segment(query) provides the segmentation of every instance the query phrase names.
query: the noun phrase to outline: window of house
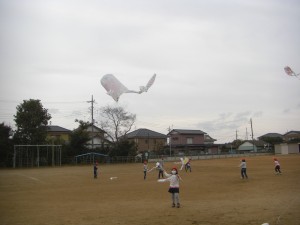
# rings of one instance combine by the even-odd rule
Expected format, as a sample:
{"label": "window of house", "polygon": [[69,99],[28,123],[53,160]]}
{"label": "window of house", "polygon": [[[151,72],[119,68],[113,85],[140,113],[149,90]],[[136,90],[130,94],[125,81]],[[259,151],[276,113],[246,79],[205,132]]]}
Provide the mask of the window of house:
{"label": "window of house", "polygon": [[193,138],[187,138],[187,144],[193,144]]}

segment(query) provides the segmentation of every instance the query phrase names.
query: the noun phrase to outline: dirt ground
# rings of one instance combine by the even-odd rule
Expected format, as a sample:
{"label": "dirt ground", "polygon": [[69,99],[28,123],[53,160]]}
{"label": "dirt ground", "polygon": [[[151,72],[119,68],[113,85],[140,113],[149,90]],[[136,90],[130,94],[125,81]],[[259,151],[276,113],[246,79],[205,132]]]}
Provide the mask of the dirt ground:
{"label": "dirt ground", "polygon": [[[98,179],[93,179],[93,166],[77,166],[50,168],[0,170],[0,225],[115,225],[119,224],[142,225],[239,225],[259,225],[266,223],[273,225],[300,225],[300,155],[277,156],[281,164],[283,175],[274,175],[273,156],[259,156],[246,158],[248,167],[247,172],[250,179],[244,180],[240,179],[239,158],[200,160],[192,160],[192,172],[179,171],[183,180],[180,185],[180,194],[181,208],[171,208],[171,195],[167,192],[169,183],[157,183],[158,172],[154,170],[147,174],[147,179],[143,181],[143,164],[99,165],[100,174]],[[174,162],[165,162],[165,168],[169,171],[174,166]],[[149,168],[153,167],[156,163],[149,163]],[[116,176],[116,179],[109,179]]]}

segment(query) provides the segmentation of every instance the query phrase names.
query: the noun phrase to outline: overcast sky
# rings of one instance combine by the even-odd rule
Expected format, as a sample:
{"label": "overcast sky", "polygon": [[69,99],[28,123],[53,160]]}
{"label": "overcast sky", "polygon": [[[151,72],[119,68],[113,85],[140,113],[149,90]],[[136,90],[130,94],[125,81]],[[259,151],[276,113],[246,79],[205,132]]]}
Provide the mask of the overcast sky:
{"label": "overcast sky", "polygon": [[[285,133],[291,130],[300,130],[300,78],[287,76],[282,68],[288,65],[296,72],[300,73],[300,1],[296,0],[202,0],[125,0],[21,0],[0,0],[0,121],[14,127],[14,116],[16,112],[16,106],[29,99],[39,99],[52,116],[51,123],[71,130],[77,127],[74,119],[90,120],[90,102],[92,94],[96,102],[94,112],[96,122],[99,107],[121,105],[128,111],[137,115],[137,121],[134,129],[146,128],[165,134],[168,128],[179,129],[195,129],[204,131],[221,143],[233,141],[236,136],[240,139],[251,139],[250,117],[253,122],[254,139],[269,132]],[[111,73],[130,89],[139,89],[140,85],[145,85],[153,74],[157,74],[156,81],[146,94],[123,94],[117,104],[100,84],[101,76]]]}

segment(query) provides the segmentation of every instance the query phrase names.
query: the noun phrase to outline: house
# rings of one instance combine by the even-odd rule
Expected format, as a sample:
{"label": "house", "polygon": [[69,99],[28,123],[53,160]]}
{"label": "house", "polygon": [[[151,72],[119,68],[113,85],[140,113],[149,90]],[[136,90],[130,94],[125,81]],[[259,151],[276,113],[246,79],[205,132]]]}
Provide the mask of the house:
{"label": "house", "polygon": [[275,144],[275,154],[289,154],[300,153],[300,143],[282,143],[278,144]]}
{"label": "house", "polygon": [[202,153],[217,154],[219,151],[218,145],[214,144],[215,139],[211,138],[208,134],[200,130],[175,129],[173,129],[167,134],[170,138],[170,142],[169,144],[175,153],[178,152],[188,153],[190,151],[201,151]]}
{"label": "house", "polygon": [[149,152],[153,151],[153,152],[162,150],[165,145],[166,145],[167,141],[167,136],[163,134],[147,129],[143,128],[141,128],[126,134],[126,138],[129,140],[133,141],[136,145],[137,147],[137,151],[140,153]]}
{"label": "house", "polygon": [[100,147],[101,147],[107,143],[108,143],[104,136],[106,132],[103,130],[94,125],[90,125],[87,129],[87,131],[89,134],[90,139],[86,144],[89,149],[94,149]]}
{"label": "house", "polygon": [[300,140],[300,131],[290,131],[286,133],[283,135],[283,138],[286,143],[287,142],[292,142],[296,140]]}
{"label": "house", "polygon": [[61,143],[62,142],[68,143],[70,141],[70,137],[71,131],[65,128],[58,126],[53,125],[49,125],[48,127],[47,125],[47,140],[52,141],[58,142],[57,141]]}
{"label": "house", "polygon": [[279,138],[283,139],[283,135],[278,133],[268,133],[263,135],[257,138],[260,140],[261,140],[265,138]]}
{"label": "house", "polygon": [[259,141],[255,140],[251,141],[247,140],[248,141],[244,141],[237,149],[237,150],[239,153],[252,152],[266,151],[267,143],[263,141],[257,140]]}

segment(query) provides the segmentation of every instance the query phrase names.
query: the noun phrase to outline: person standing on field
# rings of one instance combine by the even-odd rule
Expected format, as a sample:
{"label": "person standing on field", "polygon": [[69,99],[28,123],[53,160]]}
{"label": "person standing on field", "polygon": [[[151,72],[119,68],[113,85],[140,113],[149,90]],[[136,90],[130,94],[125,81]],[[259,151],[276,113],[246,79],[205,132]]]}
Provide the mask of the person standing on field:
{"label": "person standing on field", "polygon": [[159,179],[158,182],[170,182],[170,184],[168,192],[171,193],[172,199],[172,205],[173,209],[175,207],[180,208],[179,193],[179,180],[181,180],[180,176],[178,175],[178,171],[176,167],[175,167],[171,169],[171,174],[168,174],[168,173],[164,171],[164,173],[167,178],[165,179]]}
{"label": "person standing on field", "polygon": [[94,165],[94,179],[96,179],[98,174],[98,162],[95,162]]}
{"label": "person standing on field", "polygon": [[247,171],[247,167],[246,160],[244,159],[242,159],[241,164],[239,166],[241,169],[241,179],[245,179],[244,178],[248,179],[247,173],[246,169]]}
{"label": "person standing on field", "polygon": [[145,160],[143,165],[144,173],[144,179],[145,181],[146,177],[148,169],[147,161]]}

